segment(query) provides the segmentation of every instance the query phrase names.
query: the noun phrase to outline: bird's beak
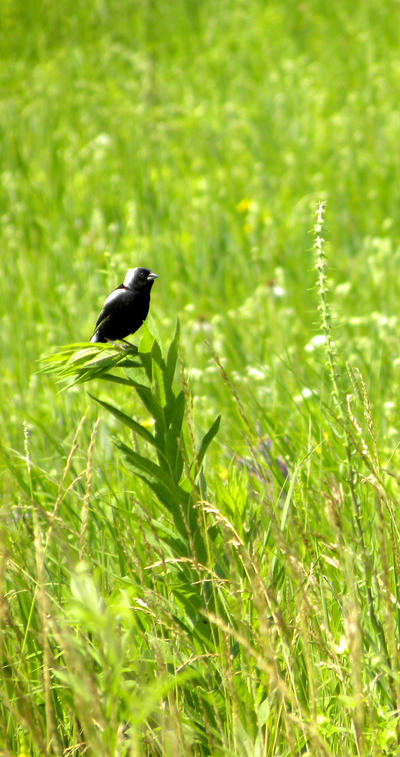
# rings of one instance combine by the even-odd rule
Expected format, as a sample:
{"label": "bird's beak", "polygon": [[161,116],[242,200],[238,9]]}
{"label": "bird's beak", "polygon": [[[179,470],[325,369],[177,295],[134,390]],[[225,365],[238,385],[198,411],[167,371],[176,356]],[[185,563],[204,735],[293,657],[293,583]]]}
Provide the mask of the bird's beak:
{"label": "bird's beak", "polygon": [[147,276],[147,280],[154,280],[158,278],[158,275],[152,272]]}

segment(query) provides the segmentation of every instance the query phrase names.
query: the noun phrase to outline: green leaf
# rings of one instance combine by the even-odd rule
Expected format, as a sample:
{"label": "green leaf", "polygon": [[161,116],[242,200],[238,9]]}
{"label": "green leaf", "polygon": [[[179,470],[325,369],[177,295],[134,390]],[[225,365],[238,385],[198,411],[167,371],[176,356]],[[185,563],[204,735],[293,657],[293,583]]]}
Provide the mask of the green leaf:
{"label": "green leaf", "polygon": [[161,428],[165,428],[164,415],[161,407],[157,401],[150,387],[148,387],[132,379],[132,385],[136,390],[142,402],[156,422]]}
{"label": "green leaf", "polygon": [[[291,479],[290,484],[285,501],[282,511],[280,528],[282,532],[286,529],[287,522],[290,506],[292,504],[294,487],[297,481],[298,471],[303,463],[303,459],[297,464],[293,475]],[[281,552],[277,546],[274,556],[271,561],[271,574],[273,577],[274,583],[277,581],[281,567],[279,564],[279,559],[281,556]]]}
{"label": "green leaf", "polygon": [[59,352],[54,355],[43,358],[41,362],[40,373],[54,373],[61,382],[71,378],[69,386],[75,383],[81,383],[101,378],[113,368],[119,367],[124,368],[133,368],[144,367],[138,361],[132,360],[132,356],[137,354],[137,350],[133,346],[129,348],[115,346],[110,343],[89,345],[84,343],[63,346]]}
{"label": "green leaf", "polygon": [[146,372],[149,381],[151,382],[152,380],[153,363],[152,362],[151,353],[154,341],[154,337],[150,332],[147,325],[145,323],[143,331],[139,344],[139,353],[142,364]]}
{"label": "green leaf", "polygon": [[107,373],[103,373],[99,378],[103,380],[121,384],[133,387],[133,383],[131,379],[118,376],[114,374]]}
{"label": "green leaf", "polygon": [[167,393],[172,391],[172,385],[175,373],[178,354],[178,348],[180,332],[180,324],[178,319],[177,321],[175,333],[173,340],[170,345],[168,352],[166,365],[165,376],[165,387]]}
{"label": "green leaf", "polygon": [[164,469],[148,458],[141,455],[129,447],[119,439],[115,439],[114,441],[116,445],[124,454],[129,461],[134,467],[148,476],[150,480],[160,481],[165,486],[169,489],[171,488],[171,480],[169,480]]}
{"label": "green leaf", "polygon": [[173,406],[169,408],[169,413],[166,406],[164,410],[168,427],[164,435],[164,448],[165,454],[169,461],[174,479],[177,483],[180,480],[183,468],[183,459],[184,439],[182,433],[181,434],[185,408],[185,395],[182,390],[178,396],[173,398]]}
{"label": "green leaf", "polygon": [[182,428],[185,410],[185,395],[183,389],[177,396],[173,398],[173,403],[171,402],[169,406],[165,408],[166,420],[170,430],[176,437],[180,435]]}
{"label": "green leaf", "polygon": [[217,433],[219,428],[221,419],[221,415],[219,414],[203,438],[197,456],[197,461],[198,469],[200,469],[203,460],[209,446],[211,442]]}
{"label": "green leaf", "polygon": [[[122,442],[116,438],[115,443],[118,448],[124,454],[127,464],[134,470],[135,474],[145,482],[154,493],[161,503],[172,516],[175,526],[183,538],[185,546],[188,544],[188,534],[184,519],[182,515],[181,507],[187,505],[188,498],[185,492],[179,487],[174,485],[173,481],[165,475],[165,471],[153,462],[135,452]],[[185,554],[187,554],[187,549],[185,548]]]}
{"label": "green leaf", "polygon": [[98,398],[89,393],[88,393],[91,398],[107,410],[125,425],[127,426],[149,443],[155,447],[157,447],[156,441],[153,435],[139,423],[132,418],[121,411],[112,404]]}
{"label": "green leaf", "polygon": [[152,359],[153,373],[153,392],[157,397],[159,402],[162,407],[165,407],[167,400],[164,384],[164,375],[165,367],[160,366],[156,360]]}
{"label": "green leaf", "polygon": [[162,355],[161,349],[157,341],[155,340],[154,340],[151,351],[151,354],[153,359],[161,369],[164,373],[165,369],[165,362]]}
{"label": "green leaf", "polygon": [[297,481],[298,472],[303,461],[300,461],[296,466],[295,470],[291,479],[290,484],[285,501],[282,512],[281,519],[281,531],[284,531],[287,521],[289,511],[292,501],[294,488]]}
{"label": "green leaf", "polygon": [[143,326],[141,339],[139,340],[138,350],[141,355],[151,353],[154,341],[154,337],[151,333],[146,323]]}

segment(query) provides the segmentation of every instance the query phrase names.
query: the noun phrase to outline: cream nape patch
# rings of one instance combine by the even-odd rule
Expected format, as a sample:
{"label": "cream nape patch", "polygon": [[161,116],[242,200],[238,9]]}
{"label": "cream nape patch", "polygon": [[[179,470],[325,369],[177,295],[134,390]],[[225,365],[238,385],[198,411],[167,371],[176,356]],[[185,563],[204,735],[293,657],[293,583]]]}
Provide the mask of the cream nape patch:
{"label": "cream nape patch", "polygon": [[137,269],[137,267],[134,268],[130,269],[129,269],[126,274],[124,279],[123,284],[125,287],[129,287],[132,283],[135,277]]}

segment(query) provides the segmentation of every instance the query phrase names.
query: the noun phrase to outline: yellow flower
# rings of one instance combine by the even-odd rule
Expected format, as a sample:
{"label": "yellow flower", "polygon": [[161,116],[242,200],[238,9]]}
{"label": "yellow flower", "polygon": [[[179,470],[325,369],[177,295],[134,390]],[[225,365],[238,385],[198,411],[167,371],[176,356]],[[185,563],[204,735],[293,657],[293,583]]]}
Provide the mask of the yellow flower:
{"label": "yellow flower", "polygon": [[147,428],[151,427],[154,423],[154,421],[152,418],[148,418],[150,419],[143,420],[140,424],[142,427]]}
{"label": "yellow flower", "polygon": [[244,213],[248,211],[252,203],[252,201],[251,200],[247,198],[243,198],[236,206],[237,210],[241,213]]}

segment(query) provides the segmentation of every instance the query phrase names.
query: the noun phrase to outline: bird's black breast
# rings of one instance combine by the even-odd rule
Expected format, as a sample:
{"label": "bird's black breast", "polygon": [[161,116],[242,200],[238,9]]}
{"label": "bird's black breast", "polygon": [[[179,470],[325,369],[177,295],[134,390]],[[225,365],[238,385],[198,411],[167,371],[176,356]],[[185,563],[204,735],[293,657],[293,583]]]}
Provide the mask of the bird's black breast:
{"label": "bird's black breast", "polygon": [[147,291],[135,291],[125,287],[122,285],[112,292],[107,299],[96,323],[95,333],[97,341],[101,341],[122,339],[136,331],[142,324],[148,314],[150,299],[150,293]]}

